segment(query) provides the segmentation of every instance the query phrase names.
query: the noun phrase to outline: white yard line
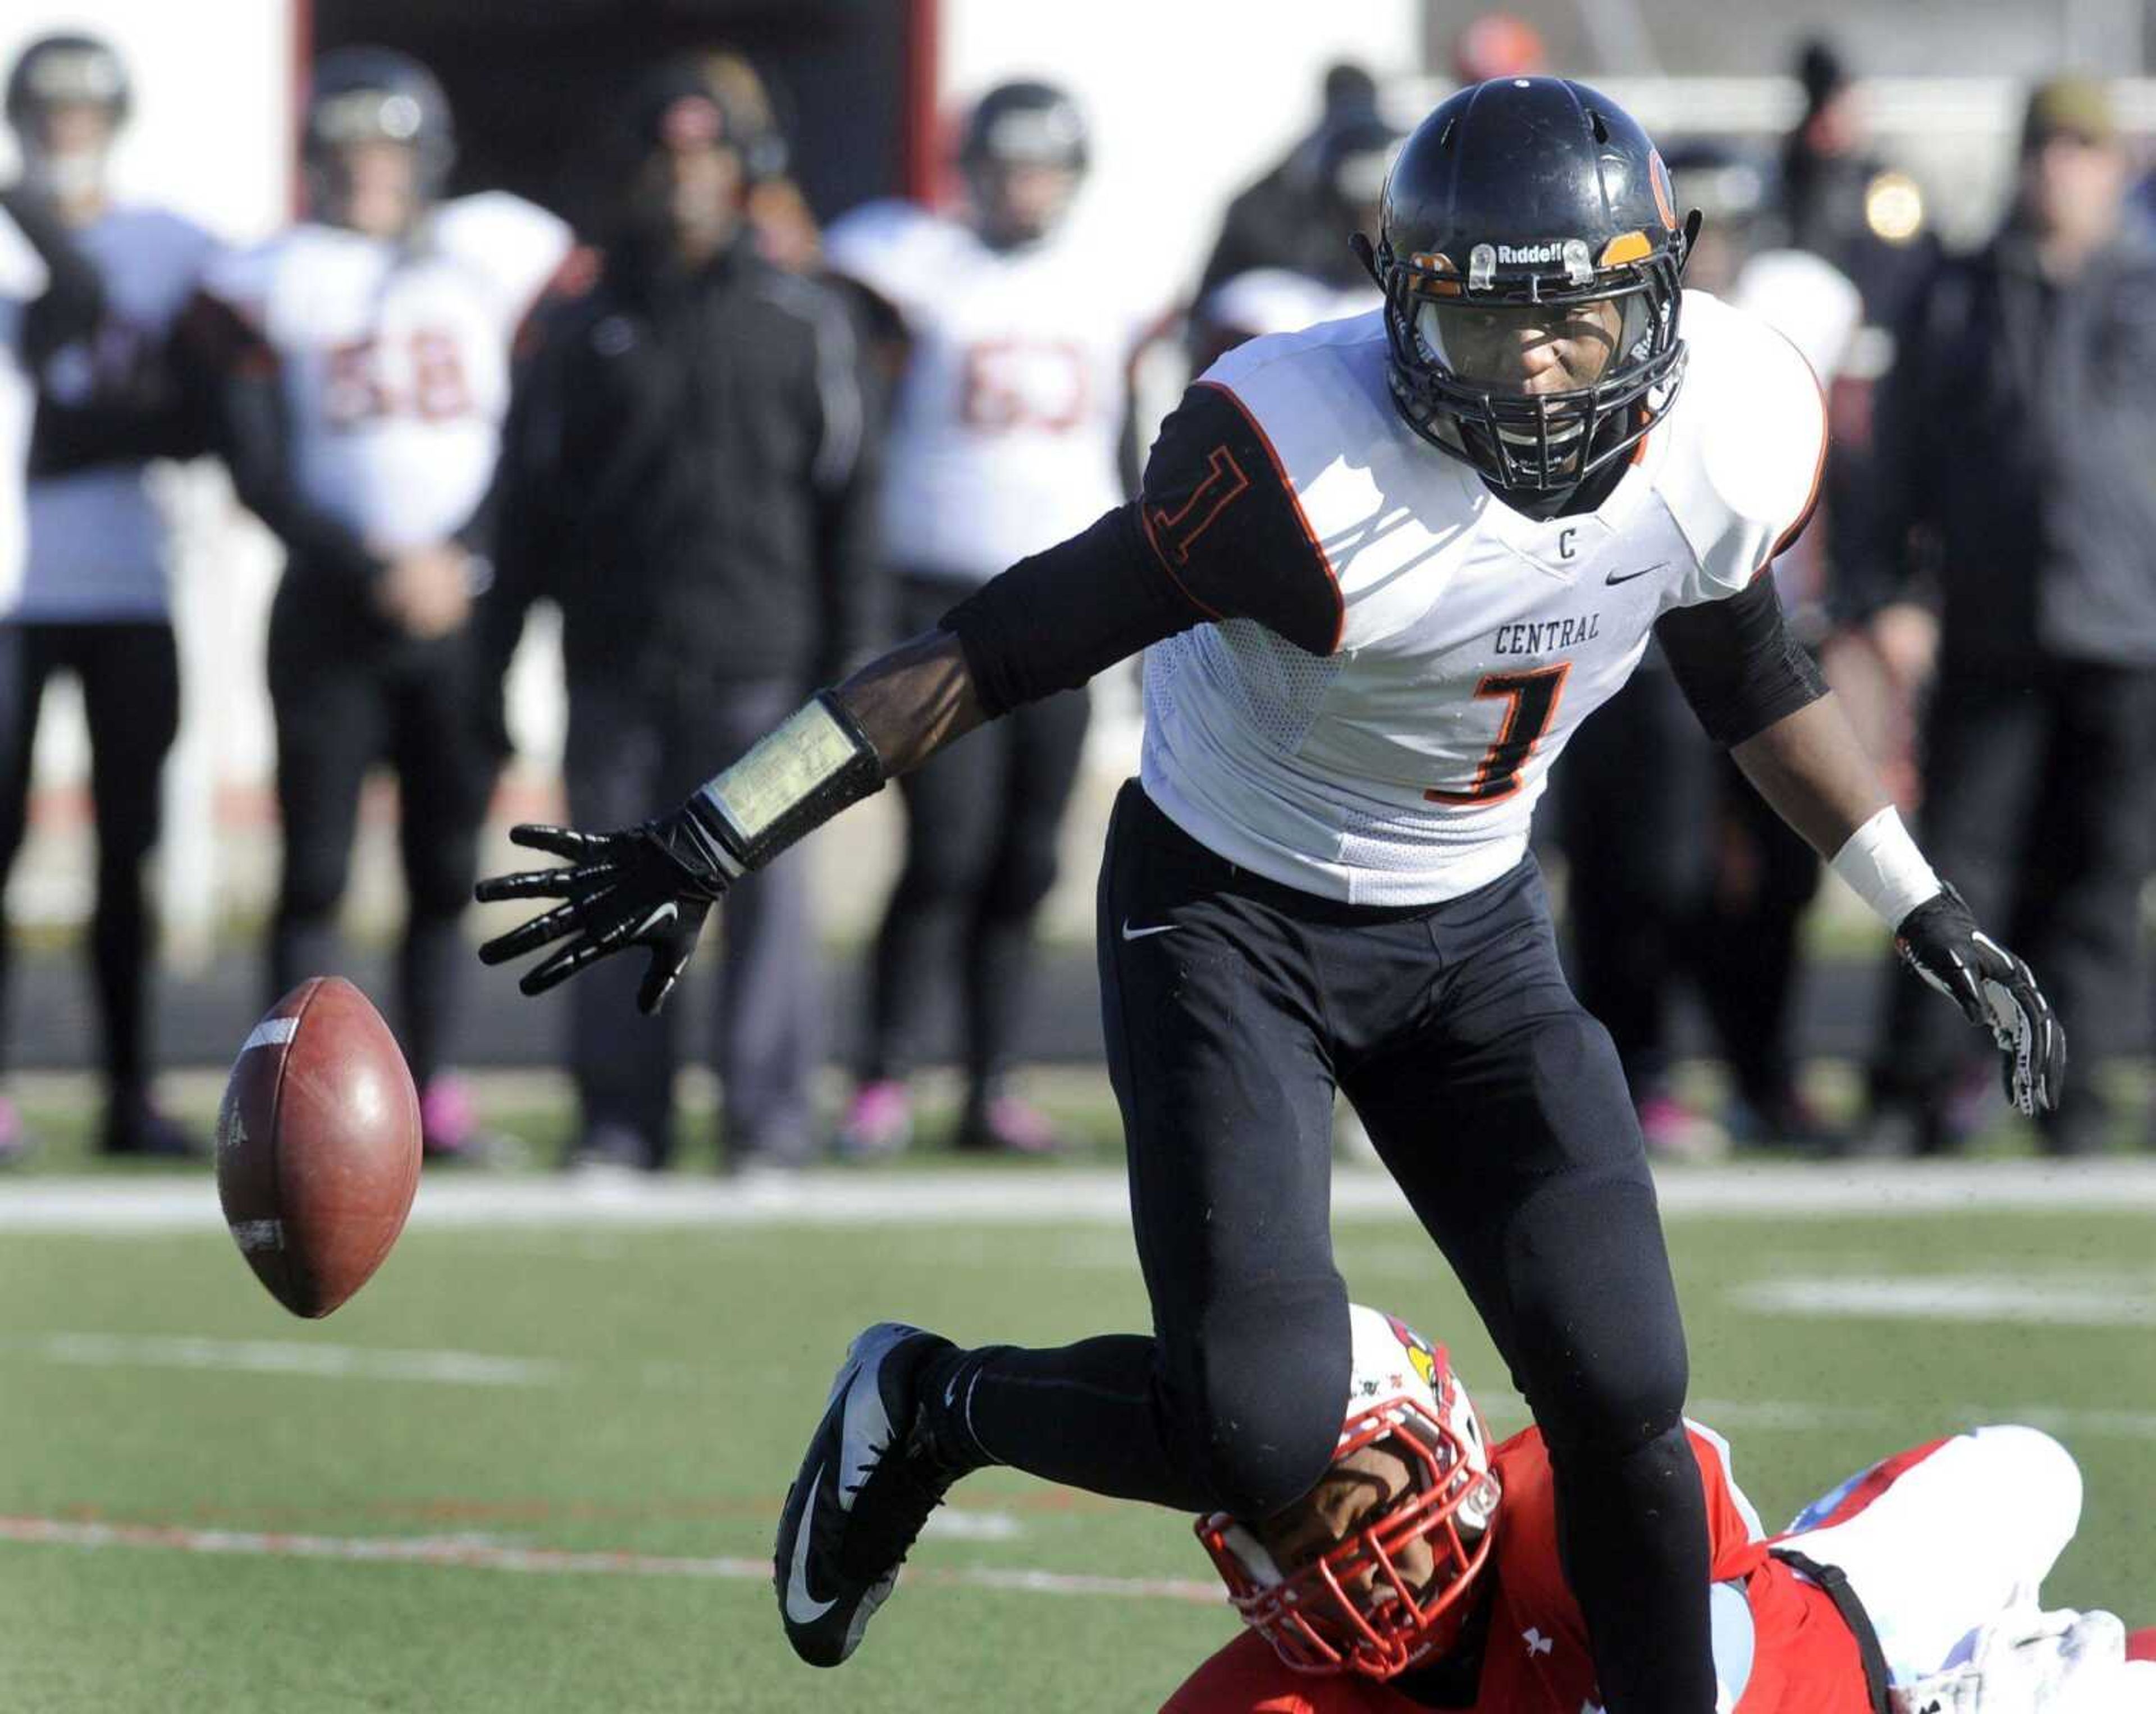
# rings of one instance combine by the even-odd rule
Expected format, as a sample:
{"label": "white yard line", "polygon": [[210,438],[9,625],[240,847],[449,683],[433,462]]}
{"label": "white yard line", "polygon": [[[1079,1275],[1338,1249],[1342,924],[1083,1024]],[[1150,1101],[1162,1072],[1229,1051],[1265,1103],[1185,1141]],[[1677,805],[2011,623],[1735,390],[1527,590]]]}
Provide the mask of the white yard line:
{"label": "white yard line", "polygon": [[558,1361],[441,1350],[394,1350],[296,1341],[223,1340],[187,1336],[148,1336],[62,1331],[8,1341],[0,1350],[18,1350],[54,1363],[94,1367],[156,1367],[301,1376],[314,1378],[383,1380],[498,1387],[541,1387],[562,1384],[568,1372]]}
{"label": "white yard line", "polygon": [[[552,1360],[454,1351],[396,1350],[295,1342],[56,1332],[0,1341],[0,1358],[96,1367],[162,1367],[274,1376],[500,1387],[555,1387],[577,1384],[584,1376],[574,1365]],[[1686,1406],[1692,1417],[1727,1430],[1807,1432],[1825,1428],[1887,1427],[1907,1419],[1907,1408],[1807,1400],[1695,1398]],[[2156,1441],[2156,1412],[1994,1403],[1943,1408],[1927,1432],[1943,1432],[1987,1422],[2022,1422],[2071,1437]],[[1017,1522],[1003,1513],[945,1510],[932,1519],[932,1530],[964,1540],[1004,1540],[1018,1533]],[[1528,1414],[1517,1394],[1477,1390],[1477,1401],[1492,1422],[1524,1425]],[[695,1377],[683,1365],[645,1365],[638,1377],[647,1388],[675,1389]]]}
{"label": "white yard line", "polygon": [[[687,1178],[430,1176],[423,1182],[412,1221],[421,1230],[562,1227],[621,1228],[1122,1224],[1127,1220],[1127,1190],[1121,1171],[1091,1166],[1029,1171],[880,1173],[831,1171],[713,1182]],[[1666,1171],[1658,1181],[1666,1217],[1812,1218],[2008,1212],[2156,1212],[2156,1159],[2062,1164],[2035,1161],[1749,1166]],[[196,1178],[81,1177],[0,1181],[0,1232],[116,1236],[216,1229],[223,1224],[208,1173]],[[1410,1217],[1396,1187],[1381,1172],[1343,1166],[1333,1177],[1333,1212],[1343,1221]]]}
{"label": "white yard line", "polygon": [[2156,1325],[2156,1284],[2147,1275],[1989,1273],[1981,1274],[1897,1276],[1861,1274],[1794,1276],[1756,1280],[1732,1287],[1726,1295],[1739,1306],[1758,1312],[1802,1318],[2093,1327],[2143,1327]]}
{"label": "white yard line", "polygon": [[[0,1542],[91,1549],[157,1550],[192,1554],[405,1564],[539,1574],[687,1578],[769,1583],[773,1570],[769,1560],[726,1557],[690,1557],[617,1552],[580,1552],[516,1546],[468,1536],[362,1537],[86,1522],[36,1517],[0,1517]],[[909,1582],[1066,1597],[1173,1599],[1209,1605],[1225,1603],[1219,1584],[1181,1579],[1123,1578],[1022,1568],[921,1567],[911,1571]]]}

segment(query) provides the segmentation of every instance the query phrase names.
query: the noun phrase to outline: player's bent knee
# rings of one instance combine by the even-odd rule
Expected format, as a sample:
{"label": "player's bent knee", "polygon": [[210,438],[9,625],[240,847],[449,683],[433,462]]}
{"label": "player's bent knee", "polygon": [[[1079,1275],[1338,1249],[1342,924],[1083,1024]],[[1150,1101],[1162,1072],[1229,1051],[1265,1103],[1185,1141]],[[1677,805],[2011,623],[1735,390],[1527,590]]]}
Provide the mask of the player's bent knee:
{"label": "player's bent knee", "polygon": [[1245,1320],[1245,1336],[1209,1340],[1188,1370],[1184,1383],[1173,1388],[1186,1417],[1182,1427],[1192,1475],[1216,1508],[1253,1521],[1272,1516],[1309,1492],[1331,1463],[1345,1413],[1353,1355],[1342,1288],[1336,1316],[1329,1305],[1315,1304]]}
{"label": "player's bent knee", "polygon": [[1991,1493],[2014,1495],[2015,1508],[2034,1533],[2042,1537],[2054,1557],[2070,1542],[2078,1526],[2083,1500],[2082,1478],[2074,1458],[2057,1439],[2041,1429],[2018,1424],[1979,1427],[1969,1436],[1984,1470],[1983,1485]]}

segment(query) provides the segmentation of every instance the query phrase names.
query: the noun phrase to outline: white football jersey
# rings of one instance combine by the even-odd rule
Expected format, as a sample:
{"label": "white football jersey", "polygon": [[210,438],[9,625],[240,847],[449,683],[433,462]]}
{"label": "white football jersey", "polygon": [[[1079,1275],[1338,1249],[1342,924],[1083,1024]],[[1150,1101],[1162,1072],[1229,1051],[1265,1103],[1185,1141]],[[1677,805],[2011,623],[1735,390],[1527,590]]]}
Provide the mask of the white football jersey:
{"label": "white football jersey", "polygon": [[1296,270],[1283,268],[1261,268],[1245,270],[1222,282],[1198,305],[1197,315],[1214,326],[1247,337],[1295,332],[1326,322],[1351,317],[1382,306],[1383,296],[1373,282],[1344,288]]}
{"label": "white football jersey", "polygon": [[34,401],[33,382],[20,358],[23,314],[45,292],[50,276],[42,257],[3,208],[0,208],[0,612],[11,607],[19,584],[26,538],[24,476]]}
{"label": "white football jersey", "polygon": [[511,195],[490,192],[437,207],[412,238],[400,244],[308,222],[213,268],[208,289],[244,316],[278,354],[292,420],[298,481],[309,500],[381,548],[393,550],[439,541],[465,523],[483,497],[495,463],[499,428],[508,403],[511,343],[522,319],[571,249],[570,229],[552,215]]}
{"label": "white football jersey", "polygon": [[[149,488],[146,464],[103,465],[34,481],[29,489],[29,548],[17,616],[45,621],[162,620],[170,610],[167,532]],[[115,207],[71,235],[101,276],[107,312],[95,339],[64,348],[48,361],[41,382],[48,395],[64,404],[85,404],[101,389],[125,388],[141,363],[156,360],[179,312],[194,293],[218,248],[209,234],[177,214],[147,207]]]}
{"label": "white football jersey", "polygon": [[906,203],[873,203],[835,222],[825,238],[829,266],[871,289],[901,314],[913,342],[888,441],[881,527],[890,563],[964,582],[984,582],[1017,560],[1075,533],[1123,499],[1116,458],[1128,404],[1127,363],[1155,306],[1141,303],[1109,256],[1066,226],[1039,244],[1003,253],[985,246],[968,227]]}
{"label": "white football jersey", "polygon": [[[1498,878],[1521,859],[1550,766],[1580,722],[1626,681],[1661,614],[1743,590],[1809,512],[1824,455],[1825,403],[1806,363],[1779,333],[1715,299],[1694,291],[1685,297],[1681,328],[1691,353],[1680,395],[1599,508],[1537,522],[1502,503],[1471,467],[1427,445],[1404,425],[1389,397],[1383,317],[1376,313],[1238,347],[1201,379],[1229,394],[1255,429],[1308,538],[1294,547],[1322,562],[1337,617],[1330,651],[1312,651],[1245,617],[1201,625],[1147,651],[1142,783],[1161,810],[1217,853],[1260,874],[1332,899],[1381,904],[1427,903],[1460,895]],[[1225,445],[1178,511],[1147,507],[1147,526],[1171,569],[1245,486],[1275,473],[1244,470]]]}

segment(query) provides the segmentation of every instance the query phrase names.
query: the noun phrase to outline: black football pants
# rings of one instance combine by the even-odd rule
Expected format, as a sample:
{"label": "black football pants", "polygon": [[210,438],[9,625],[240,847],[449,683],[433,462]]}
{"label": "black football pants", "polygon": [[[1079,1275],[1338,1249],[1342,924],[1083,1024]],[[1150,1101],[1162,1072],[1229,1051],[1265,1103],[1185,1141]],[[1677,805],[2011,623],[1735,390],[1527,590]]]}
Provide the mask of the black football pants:
{"label": "black football pants", "polygon": [[387,761],[398,780],[398,846],[408,903],[398,962],[400,1041],[421,1088],[446,1063],[459,991],[470,959],[459,929],[475,876],[478,834],[491,790],[495,763],[483,735],[466,632],[424,643],[385,637],[378,629],[336,633],[321,626],[305,584],[289,570],[273,604],[267,666],[278,745],[276,780],[282,830],[283,867],[267,974],[273,997],[311,975],[343,968],[336,915],[347,886],[363,789],[371,769]]}
{"label": "black football pants", "polygon": [[[723,1098],[722,1158],[732,1166],[761,1160],[796,1165],[811,1156],[815,1143],[812,1078],[822,1051],[821,1003],[806,853],[788,854],[732,888],[716,918],[723,941],[713,964],[718,997],[712,1052]],[[660,688],[622,681],[571,682],[564,773],[572,820],[580,826],[631,826],[662,806],[681,800],[778,724],[805,698],[798,682],[792,680],[700,680]],[[638,1140],[650,1166],[669,1164],[672,1144],[680,1001],[648,1018],[633,1003],[644,970],[640,956],[606,959],[571,985],[572,1063],[586,1140],[606,1126]]]}
{"label": "black football pants", "polygon": [[1185,836],[1132,783],[1118,798],[1101,879],[1098,934],[1106,1042],[1127,1132],[1136,1241],[1152,1304],[1153,1330],[1047,1351],[1002,1350],[979,1360],[965,1424],[983,1454],[1053,1480],[1189,1511],[1269,1516],[1305,1494],[1328,1464],[1346,1408],[1350,1361],[1348,1302],[1329,1232],[1330,1118],[1336,1083],[1353,1101],[1383,1158],[1476,1305],[1548,1439],[1555,1468],[1564,1562],[1589,1623],[1611,1714],[1707,1714],[1714,1701],[1707,1622],[1708,1540],[1701,1482],[1680,1418],[1688,1377],[1684,1336],[1640,1137],[1609,1035],[1583,1011],[1562,975],[1540,875],[1532,859],[1470,895],[1438,905],[1385,908],[1337,904],[1242,872]]}
{"label": "black football pants", "polygon": [[[2140,893],[2150,867],[2150,794],[2156,786],[2156,670],[2056,661],[2017,672],[1984,672],[1948,665],[1924,718],[1921,836],[1937,872],[1964,893],[1975,916],[2030,963],[2066,1031],[2073,1060],[2061,1109],[2045,1120],[2048,1137],[2101,1125],[2104,1105],[2091,1070],[2106,1056],[2130,1048],[2140,1006]],[[1963,1068],[1991,1052],[1984,1038],[1920,983],[1891,962],[1873,1078],[1874,1099],[1885,1104],[1943,1102]]]}
{"label": "black football pants", "polygon": [[[178,730],[179,682],[174,632],[167,622],[14,623],[0,625],[0,883],[11,869],[25,834],[32,754],[44,685],[54,671],[72,672],[80,686],[91,750],[91,795],[97,842],[97,886],[90,936],[90,953],[104,1032],[105,1067],[109,1094],[120,1100],[141,1097],[149,1073],[149,985],[155,927],[141,867],[159,836],[162,767]],[[0,991],[4,991],[11,936],[0,924]]]}
{"label": "black football pants", "polygon": [[1609,1031],[1635,1102],[1663,1093],[1673,1058],[1671,1024],[1677,991],[1694,975],[1711,864],[1715,750],[1666,666],[1642,668],[1581,728],[1568,746],[1553,790],[1558,836],[1567,859],[1567,903],[1578,998]]}
{"label": "black football pants", "polygon": [[[900,778],[907,828],[904,864],[886,909],[873,955],[870,1024],[860,1072],[865,1080],[902,1076],[913,1068],[954,973],[962,982],[964,1058],[970,1100],[983,1101],[1010,1069],[1032,986],[1034,917],[1056,878],[1058,836],[1080,764],[1091,705],[1081,689],[1019,707]],[[947,582],[911,580],[901,584],[902,636],[928,630],[966,591]]]}

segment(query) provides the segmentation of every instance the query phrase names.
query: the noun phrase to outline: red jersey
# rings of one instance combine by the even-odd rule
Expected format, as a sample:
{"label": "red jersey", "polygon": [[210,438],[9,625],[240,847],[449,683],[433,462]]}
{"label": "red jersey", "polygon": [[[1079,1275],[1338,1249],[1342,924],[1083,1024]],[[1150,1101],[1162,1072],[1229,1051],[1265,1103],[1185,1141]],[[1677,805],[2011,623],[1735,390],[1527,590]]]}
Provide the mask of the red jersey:
{"label": "red jersey", "polygon": [[[1531,1427],[1496,1446],[1491,1457],[1503,1493],[1491,1557],[1481,1575],[1496,1583],[1473,1714],[1599,1714],[1599,1698],[1584,1620],[1565,1583],[1559,1562],[1552,1470],[1539,1431]],[[1871,1705],[1856,1640],[1825,1594],[1769,1557],[1746,1502],[1732,1481],[1722,1443],[1695,1425],[1690,1433],[1707,1497],[1712,1578],[1743,1585],[1756,1631],[1752,1669],[1735,1714],[1868,1714]],[[1206,1661],[1170,1698],[1162,1714],[1424,1714],[1422,1706],[1389,1685],[1356,1676],[1315,1677],[1288,1670],[1263,1638],[1247,1631]]]}

